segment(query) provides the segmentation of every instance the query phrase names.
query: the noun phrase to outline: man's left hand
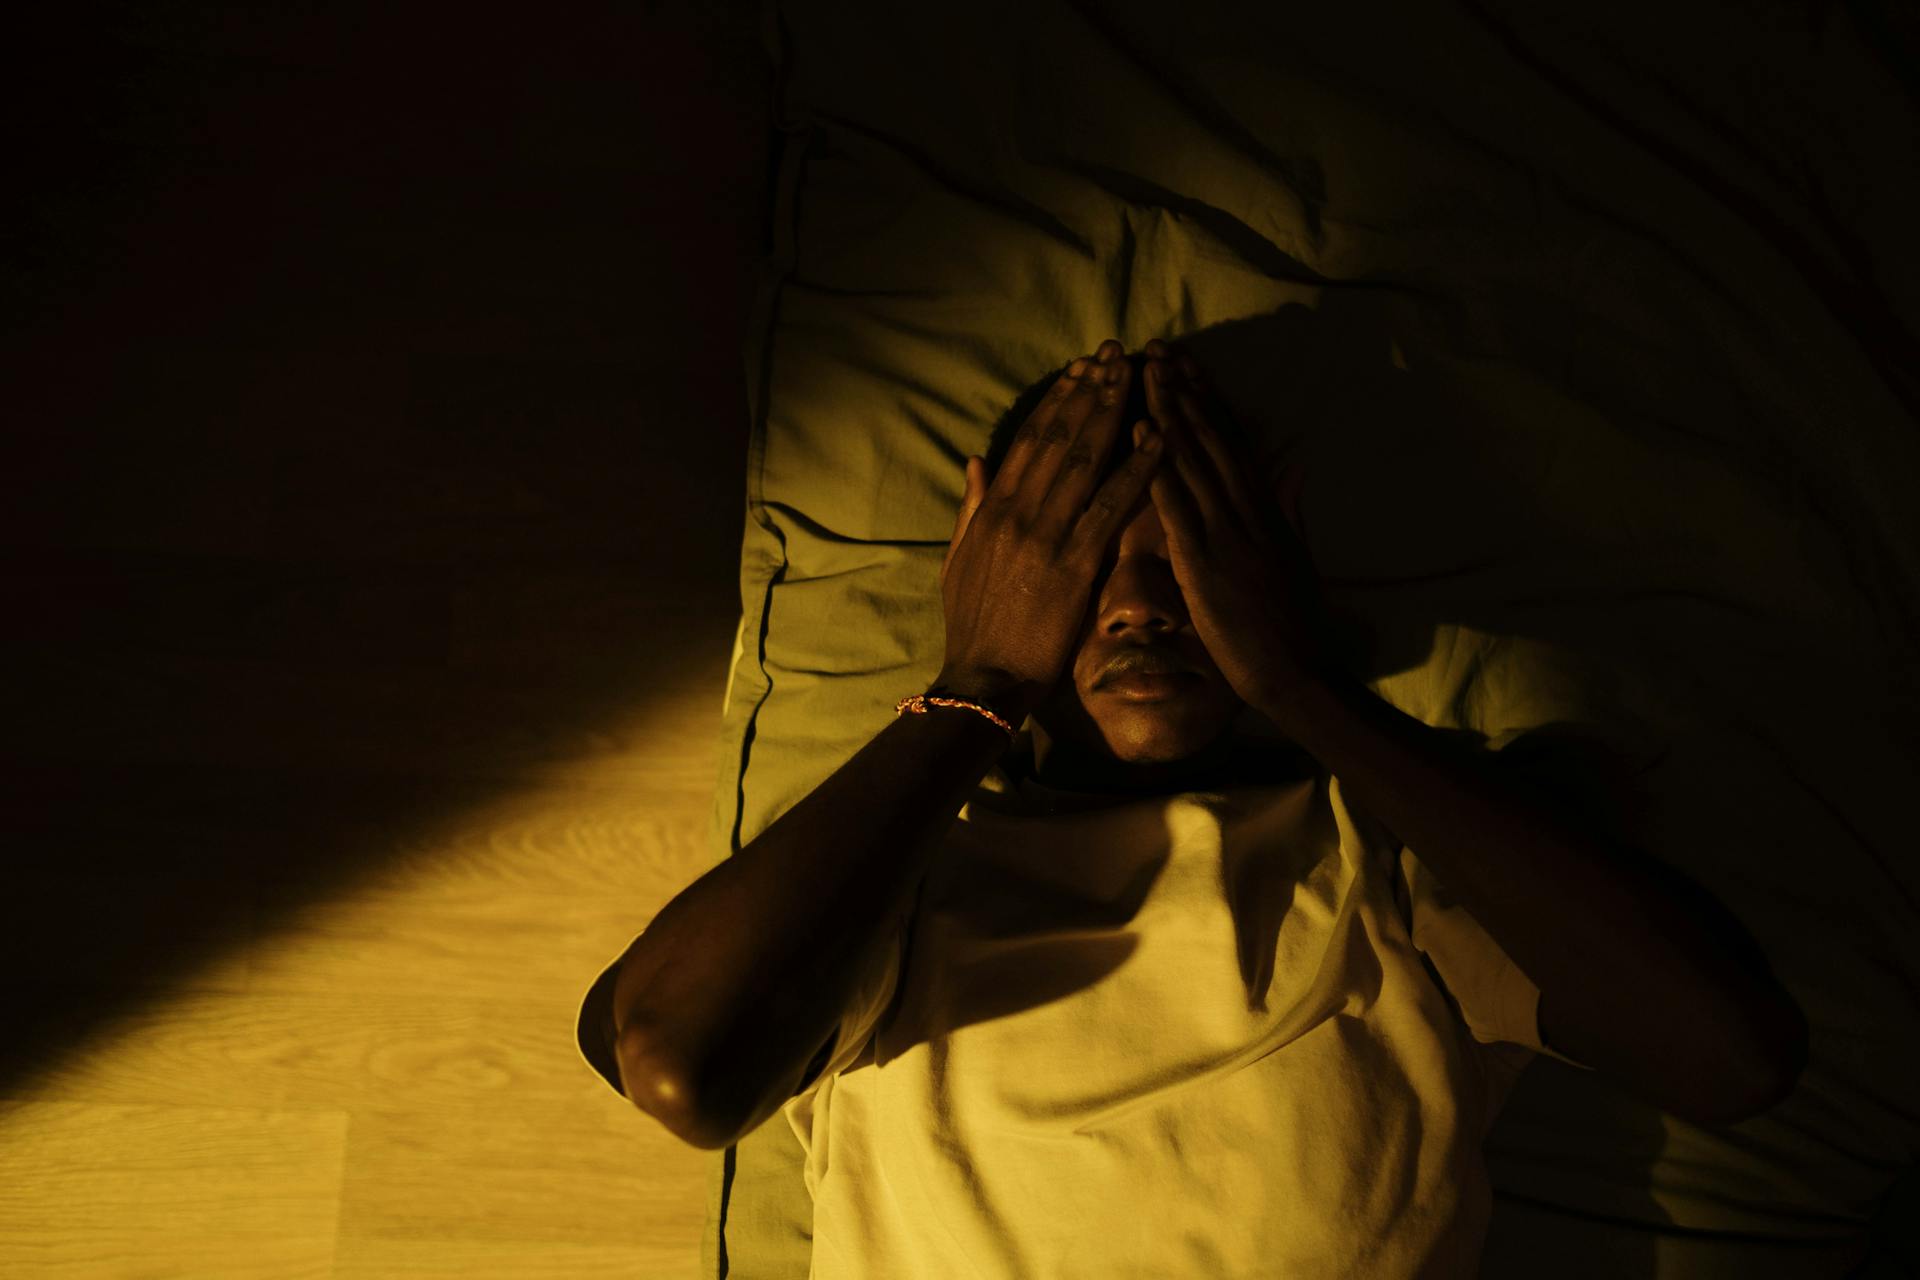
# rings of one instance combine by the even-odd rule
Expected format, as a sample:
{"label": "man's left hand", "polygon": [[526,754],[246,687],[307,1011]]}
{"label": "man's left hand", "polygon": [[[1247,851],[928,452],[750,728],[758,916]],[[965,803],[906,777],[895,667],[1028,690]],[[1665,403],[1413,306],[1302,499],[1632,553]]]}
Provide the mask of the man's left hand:
{"label": "man's left hand", "polygon": [[1296,690],[1333,670],[1317,576],[1306,548],[1298,502],[1304,472],[1296,463],[1283,470],[1278,497],[1284,521],[1255,503],[1251,486],[1258,475],[1211,423],[1207,377],[1197,362],[1156,339],[1147,344],[1147,403],[1165,437],[1166,458],[1151,484],[1151,496],[1167,537],[1171,565],[1197,635],[1218,668],[1243,701],[1263,713],[1283,704]]}

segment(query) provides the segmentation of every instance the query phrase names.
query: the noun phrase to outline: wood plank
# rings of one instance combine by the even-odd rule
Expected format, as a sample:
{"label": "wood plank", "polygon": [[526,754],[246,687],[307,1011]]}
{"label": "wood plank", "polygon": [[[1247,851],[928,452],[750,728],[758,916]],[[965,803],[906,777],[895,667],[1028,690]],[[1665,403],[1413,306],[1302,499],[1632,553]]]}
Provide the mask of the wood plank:
{"label": "wood plank", "polygon": [[655,913],[659,904],[641,895],[607,892],[584,898],[578,894],[448,890],[429,899],[399,895],[310,906],[263,936],[249,960],[249,991],[285,997],[348,990],[369,995],[477,995],[494,1000],[527,1002],[577,987],[579,993]]}
{"label": "wood plank", "polygon": [[[649,1280],[699,1280],[699,1239],[651,1239],[627,1245],[610,1241],[550,1240],[474,1240],[461,1237],[411,1237],[403,1239],[346,1237],[341,1242],[333,1273],[335,1280],[388,1280],[397,1276],[470,1280],[477,1276],[495,1276],[517,1280],[577,1280],[581,1277],[634,1277]],[[627,1207],[629,1215],[648,1212]]]}
{"label": "wood plank", "polygon": [[422,991],[342,991],[301,995],[182,992],[143,1005],[106,1024],[88,1026],[75,1017],[70,1051],[35,1088],[35,1100],[192,1108],[227,1106],[264,1110],[336,1110],[356,1115],[383,1110],[429,1117],[435,1127],[490,1112],[496,1124],[538,1128],[559,1114],[611,1141],[602,1150],[616,1153],[635,1141],[675,1154],[681,1146],[604,1082],[577,1054],[574,1025],[580,996],[604,959],[592,958],[585,978],[575,982],[573,961],[557,957],[547,967],[553,976],[536,1000],[505,1000]]}
{"label": "wood plank", "polygon": [[0,1274],[55,1280],[162,1274],[204,1277],[327,1277],[332,1271],[350,1117],[342,1111],[79,1102],[10,1098],[0,1103]]}
{"label": "wood plank", "polygon": [[439,1234],[481,1241],[631,1239],[627,1229],[641,1206],[659,1222],[689,1224],[668,1238],[650,1232],[653,1245],[689,1246],[696,1257],[710,1154],[682,1145],[636,1111],[606,1090],[608,1103],[601,1108],[539,1109],[537,1123],[501,1122],[511,1099],[465,1113],[442,1111],[417,1116],[397,1093],[386,1108],[356,1112],[340,1215],[340,1235],[350,1239],[402,1239]]}

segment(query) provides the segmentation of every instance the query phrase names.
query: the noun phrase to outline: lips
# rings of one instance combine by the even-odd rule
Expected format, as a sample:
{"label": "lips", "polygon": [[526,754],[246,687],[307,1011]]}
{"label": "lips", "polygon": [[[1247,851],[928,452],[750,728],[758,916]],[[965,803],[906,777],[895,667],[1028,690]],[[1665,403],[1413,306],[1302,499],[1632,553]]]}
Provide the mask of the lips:
{"label": "lips", "polygon": [[1132,672],[1113,679],[1104,686],[1105,690],[1130,701],[1155,701],[1180,695],[1198,686],[1201,682],[1199,676],[1188,673],[1166,674],[1152,674]]}

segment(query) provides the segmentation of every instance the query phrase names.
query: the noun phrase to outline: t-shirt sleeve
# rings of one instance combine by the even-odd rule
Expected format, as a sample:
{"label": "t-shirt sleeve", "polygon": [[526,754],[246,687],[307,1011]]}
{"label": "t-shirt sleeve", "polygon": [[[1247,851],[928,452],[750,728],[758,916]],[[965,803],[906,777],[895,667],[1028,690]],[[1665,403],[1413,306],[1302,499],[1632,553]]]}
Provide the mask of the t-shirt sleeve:
{"label": "t-shirt sleeve", "polygon": [[602,971],[583,997],[577,1021],[577,1046],[583,1060],[617,1093],[625,1097],[615,1052],[616,1030],[613,1014],[613,997],[620,967],[632,945],[631,941]]}
{"label": "t-shirt sleeve", "polygon": [[1475,1039],[1483,1044],[1516,1044],[1586,1071],[1592,1069],[1546,1044],[1537,1023],[1540,991],[1491,936],[1412,853],[1403,846],[1399,858],[1400,888],[1415,946],[1429,958]]}

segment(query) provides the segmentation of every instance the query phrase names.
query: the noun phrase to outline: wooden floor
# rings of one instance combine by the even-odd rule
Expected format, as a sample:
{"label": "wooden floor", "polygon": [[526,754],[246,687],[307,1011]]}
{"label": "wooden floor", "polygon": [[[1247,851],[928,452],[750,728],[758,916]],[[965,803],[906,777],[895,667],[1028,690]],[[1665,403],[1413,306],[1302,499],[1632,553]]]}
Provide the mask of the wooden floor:
{"label": "wooden floor", "polygon": [[415,6],[219,6],[204,3],[42,19],[6,130],[29,214],[5,290],[11,403],[0,472],[6,476],[5,906],[0,917],[0,1274],[9,1277],[678,1277],[696,1274],[710,1154],[683,1148],[600,1082],[576,1056],[573,1019],[584,988],[666,900],[706,868],[722,698],[735,627],[746,435],[741,343],[749,284],[766,233],[767,78],[754,21],[687,4],[519,10],[516,26]]}

